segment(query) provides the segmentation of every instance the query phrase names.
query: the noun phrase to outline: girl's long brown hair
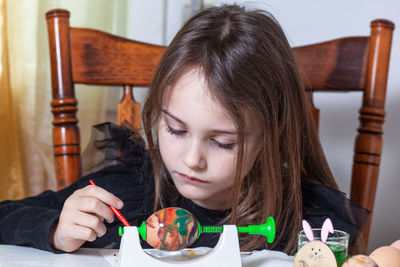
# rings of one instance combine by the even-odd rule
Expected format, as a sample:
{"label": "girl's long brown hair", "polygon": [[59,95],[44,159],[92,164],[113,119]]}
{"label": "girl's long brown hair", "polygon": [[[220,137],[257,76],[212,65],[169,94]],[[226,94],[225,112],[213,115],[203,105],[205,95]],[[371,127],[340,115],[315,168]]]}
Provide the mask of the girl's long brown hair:
{"label": "girl's long brown hair", "polygon": [[[167,206],[178,193],[161,159],[154,128],[160,116],[162,102],[167,88],[173,85],[186,70],[193,68],[200,69],[212,95],[230,114],[236,125],[238,133],[238,154],[234,188],[234,197],[231,214],[223,221],[239,225],[258,224],[265,222],[267,216],[273,216],[277,226],[276,243],[284,244],[285,253],[293,253],[296,248],[296,235],[301,227],[302,213],[302,204],[301,181],[309,181],[337,188],[328,166],[318,139],[313,119],[289,44],[279,24],[269,13],[261,10],[248,10],[236,5],[224,5],[202,11],[189,20],[178,33],[166,51],[155,74],[143,112],[144,127],[153,161],[156,186],[155,206]],[[243,176],[242,172],[245,160],[243,150],[246,139],[245,130],[245,116],[253,120],[257,126],[258,136],[258,145],[254,153],[258,154],[256,161],[249,173]],[[264,237],[248,235],[240,237],[242,250],[250,250],[261,247],[266,243]],[[256,129],[246,129],[246,131],[256,131]],[[273,243],[269,248],[275,248]]]}

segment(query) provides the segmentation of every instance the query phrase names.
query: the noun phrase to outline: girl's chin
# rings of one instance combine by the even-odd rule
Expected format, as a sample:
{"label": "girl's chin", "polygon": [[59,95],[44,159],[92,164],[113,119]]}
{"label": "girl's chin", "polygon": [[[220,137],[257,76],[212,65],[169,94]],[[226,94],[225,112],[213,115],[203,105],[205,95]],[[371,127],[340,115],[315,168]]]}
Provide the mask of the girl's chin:
{"label": "girl's chin", "polygon": [[[177,188],[179,193],[185,198],[188,199],[197,204],[197,203],[206,203],[207,201],[208,196],[206,196],[203,194],[201,194],[200,190],[197,188],[188,188],[187,186],[183,186],[183,187],[178,186]],[[205,204],[201,205],[203,206]]]}
{"label": "girl's chin", "polygon": [[[224,207],[227,205],[216,204],[216,201],[209,198],[209,196],[201,195],[199,193],[197,189],[197,192],[192,192],[184,190],[180,191],[178,187],[178,190],[183,197],[190,200],[197,205],[203,208],[204,208],[212,210],[221,210],[230,208],[228,207]],[[226,201],[225,204],[227,204]]]}
{"label": "girl's chin", "polygon": [[178,190],[181,195],[187,199],[194,201],[200,201],[200,202],[206,199],[206,198],[204,195],[200,194],[199,189],[191,188],[190,187],[190,191],[186,186],[182,188],[178,187]]}

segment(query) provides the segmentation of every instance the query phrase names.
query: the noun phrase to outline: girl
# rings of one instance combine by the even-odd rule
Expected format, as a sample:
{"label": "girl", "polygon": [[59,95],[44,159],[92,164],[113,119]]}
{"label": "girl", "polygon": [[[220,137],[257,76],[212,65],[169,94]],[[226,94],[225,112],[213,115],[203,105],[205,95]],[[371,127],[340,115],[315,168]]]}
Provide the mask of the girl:
{"label": "girl", "polygon": [[[52,251],[74,251],[83,245],[94,247],[118,247],[120,242],[115,229],[121,225],[114,217],[107,205],[120,209],[132,225],[137,225],[159,208],[171,206],[183,207],[193,213],[202,225],[213,224],[232,224],[243,225],[263,223],[268,216],[274,216],[277,227],[276,241],[269,248],[291,253],[296,250],[297,233],[300,229],[302,219],[306,218],[312,225],[319,226],[326,217],[331,217],[335,226],[351,233],[353,242],[359,229],[350,223],[340,208],[331,208],[329,201],[343,199],[331,174],[319,143],[314,124],[291,50],[280,26],[270,14],[259,10],[249,11],[235,5],[225,5],[200,12],[185,24],[166,51],[155,74],[143,112],[144,127],[149,149],[145,149],[142,140],[136,137],[130,144],[130,159],[119,165],[111,166],[85,177],[60,192],[47,191],[35,197],[17,201],[7,201],[0,204],[0,242],[21,245],[28,245]],[[264,237],[245,235],[240,237],[242,251],[267,248]],[[193,246],[214,246],[217,236],[201,235]],[[96,128],[113,134],[122,130],[105,123]],[[99,187],[88,185],[88,179],[93,179]]]}

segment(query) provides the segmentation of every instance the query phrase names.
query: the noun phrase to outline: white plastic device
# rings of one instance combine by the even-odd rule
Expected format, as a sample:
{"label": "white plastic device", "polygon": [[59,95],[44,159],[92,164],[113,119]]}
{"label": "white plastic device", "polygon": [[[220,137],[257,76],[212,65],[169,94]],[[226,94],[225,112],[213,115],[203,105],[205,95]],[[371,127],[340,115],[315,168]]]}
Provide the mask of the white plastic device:
{"label": "white plastic device", "polygon": [[121,243],[118,255],[117,266],[120,267],[131,267],[135,266],[156,267],[178,266],[187,267],[242,267],[237,229],[235,225],[223,225],[223,231],[216,246],[203,255],[194,257],[182,260],[162,258],[151,255],[141,247],[139,233],[136,226],[124,227],[124,233],[122,237]]}

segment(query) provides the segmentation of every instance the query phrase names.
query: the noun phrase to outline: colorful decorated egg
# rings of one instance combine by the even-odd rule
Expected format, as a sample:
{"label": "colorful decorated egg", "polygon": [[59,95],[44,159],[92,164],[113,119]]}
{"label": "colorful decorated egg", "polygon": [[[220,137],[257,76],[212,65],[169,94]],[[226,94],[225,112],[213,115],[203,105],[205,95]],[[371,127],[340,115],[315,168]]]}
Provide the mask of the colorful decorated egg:
{"label": "colorful decorated egg", "polygon": [[148,244],[157,249],[169,251],[174,251],[186,248],[192,244],[197,239],[198,233],[198,220],[189,212],[183,208],[170,207],[158,211],[151,215],[146,221],[146,240]]}

